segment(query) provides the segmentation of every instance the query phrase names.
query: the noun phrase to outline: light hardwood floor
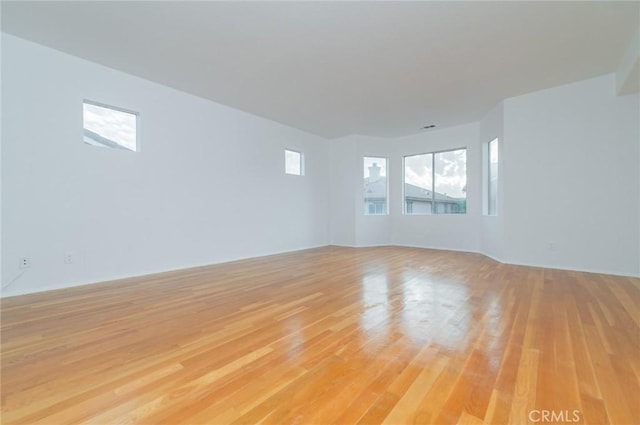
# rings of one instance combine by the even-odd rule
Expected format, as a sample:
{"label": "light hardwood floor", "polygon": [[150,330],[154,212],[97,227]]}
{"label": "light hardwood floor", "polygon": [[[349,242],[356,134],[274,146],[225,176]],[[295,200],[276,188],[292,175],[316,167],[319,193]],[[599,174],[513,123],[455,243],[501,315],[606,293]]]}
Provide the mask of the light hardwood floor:
{"label": "light hardwood floor", "polygon": [[479,255],[397,247],[361,248],[329,247],[12,298],[2,299],[2,424],[108,424],[131,423],[160,424],[294,423],[299,424],[403,423],[446,424],[507,424],[550,423],[639,424],[640,389],[640,279],[505,265]]}

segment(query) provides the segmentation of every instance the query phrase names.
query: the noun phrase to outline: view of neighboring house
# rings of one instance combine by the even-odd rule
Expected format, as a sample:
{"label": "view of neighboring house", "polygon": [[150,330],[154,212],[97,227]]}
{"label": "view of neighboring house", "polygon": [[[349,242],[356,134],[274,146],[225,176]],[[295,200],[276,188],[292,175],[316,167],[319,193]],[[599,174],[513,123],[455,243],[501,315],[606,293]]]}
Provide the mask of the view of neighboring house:
{"label": "view of neighboring house", "polygon": [[387,214],[387,176],[381,176],[381,167],[375,162],[370,166],[368,168],[369,176],[364,178],[364,211],[366,215]]}
{"label": "view of neighboring house", "polygon": [[[434,213],[455,214],[462,214],[466,213],[466,198],[456,198],[424,188],[407,183],[404,183],[404,212],[407,214],[430,214]],[[383,214],[387,214],[387,176],[380,176],[380,167],[374,163],[369,169],[369,177],[365,177],[364,182],[364,190],[365,214],[370,215]]]}
{"label": "view of neighboring house", "polygon": [[[404,183],[405,214],[419,214],[442,213],[457,214],[466,212],[466,198],[455,198],[436,192],[432,193],[431,190],[406,183]],[[432,206],[435,205],[435,210]]]}
{"label": "view of neighboring house", "polygon": [[97,133],[92,131],[85,128],[83,141],[88,144],[95,146],[102,147],[106,147],[116,149],[127,149],[126,147],[108,138],[104,137]]}

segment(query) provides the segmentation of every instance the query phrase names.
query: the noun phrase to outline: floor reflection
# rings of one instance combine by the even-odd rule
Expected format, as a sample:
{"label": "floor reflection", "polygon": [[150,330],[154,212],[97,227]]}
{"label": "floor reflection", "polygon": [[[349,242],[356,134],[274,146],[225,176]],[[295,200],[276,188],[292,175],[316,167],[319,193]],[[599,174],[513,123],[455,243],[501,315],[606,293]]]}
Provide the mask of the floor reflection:
{"label": "floor reflection", "polygon": [[379,348],[388,343],[390,331],[390,314],[389,283],[387,277],[386,271],[370,273],[364,276],[362,282],[362,296],[363,312],[360,318],[360,327],[366,335],[367,342],[365,346],[365,351],[371,351],[374,355]]}
{"label": "floor reflection", "polygon": [[[397,340],[400,335],[404,341],[418,347],[424,347],[430,345],[440,352],[453,354],[462,353],[481,342],[480,348],[491,368],[497,367],[500,359],[491,353],[500,354],[505,342],[501,338],[505,319],[500,292],[491,291],[477,292],[464,280],[458,281],[449,277],[444,277],[436,272],[422,268],[408,267],[403,270],[390,273],[378,264],[366,272],[361,282],[361,292],[362,312],[360,316],[360,335],[367,353],[374,353],[386,344]],[[475,326],[481,322],[483,326]]]}
{"label": "floor reflection", "polygon": [[299,355],[304,353],[305,347],[307,340],[304,330],[303,321],[297,316],[287,317],[283,322],[282,333],[285,337],[288,347],[286,353],[288,359],[291,360],[297,359]]}
{"label": "floor reflection", "polygon": [[462,350],[469,329],[472,307],[469,302],[469,295],[467,286],[462,283],[447,283],[440,280],[431,279],[428,275],[405,271],[402,286],[402,294],[403,304],[401,314],[401,323],[403,331],[417,344],[422,345],[430,343],[434,343],[448,350]]}

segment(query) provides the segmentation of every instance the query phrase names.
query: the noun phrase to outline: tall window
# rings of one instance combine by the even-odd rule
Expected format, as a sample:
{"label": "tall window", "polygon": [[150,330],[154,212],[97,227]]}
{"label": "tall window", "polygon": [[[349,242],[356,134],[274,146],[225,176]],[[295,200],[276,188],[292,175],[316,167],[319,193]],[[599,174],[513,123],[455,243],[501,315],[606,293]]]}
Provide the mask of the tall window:
{"label": "tall window", "polygon": [[425,214],[466,214],[466,148],[455,150],[407,156],[404,157],[404,213],[408,215]]}
{"label": "tall window", "polygon": [[302,153],[295,151],[289,150],[285,150],[285,173],[293,175],[303,175],[304,166],[303,161],[303,157]]}
{"label": "tall window", "polygon": [[138,118],[138,113],[115,107],[83,100],[83,118],[84,142],[91,145],[116,149],[124,149],[134,151],[138,150],[137,124]]}
{"label": "tall window", "polygon": [[487,156],[487,211],[488,215],[497,215],[498,176],[498,139],[496,138],[488,143]]}
{"label": "tall window", "polygon": [[387,188],[387,159],[376,157],[364,157],[364,215],[384,215],[388,213],[387,202],[388,195]]}
{"label": "tall window", "polygon": [[404,212],[407,214],[429,214],[433,212],[433,154],[428,154],[414,155],[404,157],[404,173],[405,177],[404,192],[405,201],[404,204]]}

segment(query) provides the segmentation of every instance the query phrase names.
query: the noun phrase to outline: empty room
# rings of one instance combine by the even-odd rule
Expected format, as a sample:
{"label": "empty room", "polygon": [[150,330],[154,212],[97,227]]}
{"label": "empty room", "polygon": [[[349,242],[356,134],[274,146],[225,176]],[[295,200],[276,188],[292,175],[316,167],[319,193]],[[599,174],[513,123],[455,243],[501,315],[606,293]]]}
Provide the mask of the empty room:
{"label": "empty room", "polygon": [[640,1],[509,2],[291,1],[1,1],[1,178],[0,421],[4,424],[489,424],[640,424]]}

